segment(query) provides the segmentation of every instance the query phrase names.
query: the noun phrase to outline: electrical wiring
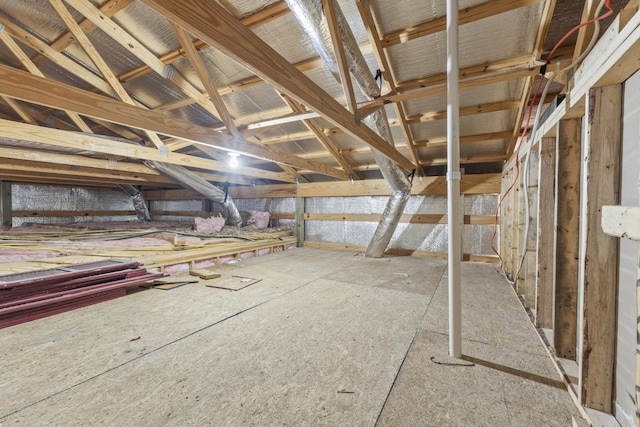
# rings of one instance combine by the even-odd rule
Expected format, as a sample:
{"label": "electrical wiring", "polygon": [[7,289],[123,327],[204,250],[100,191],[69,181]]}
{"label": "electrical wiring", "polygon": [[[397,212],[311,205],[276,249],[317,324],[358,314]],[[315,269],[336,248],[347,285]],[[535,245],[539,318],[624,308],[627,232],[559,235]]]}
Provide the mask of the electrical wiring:
{"label": "electrical wiring", "polygon": [[[524,236],[525,242],[518,265],[511,280],[504,269],[504,262],[499,252],[495,247],[495,240],[500,208],[503,202],[516,184],[520,174],[519,151],[526,137],[535,101],[545,78],[546,65],[550,63],[556,51],[570,36],[581,28],[592,23],[596,24],[589,44],[579,57],[569,65],[561,70],[552,74],[548,79],[539,102],[530,138],[534,138],[539,125],[541,112],[549,87],[557,75],[564,71],[574,67],[581,62],[592,49],[598,37],[600,28],[599,22],[613,14],[613,10],[610,5],[610,0],[601,0],[596,9],[594,18],[575,27],[559,40],[549,54],[546,63],[541,69],[539,82],[530,103],[526,122],[521,136],[514,151],[515,163],[515,172],[514,177],[510,185],[500,198],[496,209],[494,229],[491,240],[491,248],[499,258],[500,272],[510,284],[515,285],[526,256],[526,249],[530,227],[529,196],[527,192],[529,176],[529,162],[533,146],[532,140],[528,145],[528,151],[525,159],[523,179],[525,213],[526,223]],[[604,15],[600,15],[603,7],[609,9]]]}

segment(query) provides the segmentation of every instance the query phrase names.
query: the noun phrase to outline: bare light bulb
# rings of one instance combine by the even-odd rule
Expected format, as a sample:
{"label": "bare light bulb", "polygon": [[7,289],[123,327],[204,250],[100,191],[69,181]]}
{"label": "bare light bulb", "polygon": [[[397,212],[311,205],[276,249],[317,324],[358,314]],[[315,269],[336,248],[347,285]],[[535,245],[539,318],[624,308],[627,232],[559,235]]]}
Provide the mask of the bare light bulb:
{"label": "bare light bulb", "polygon": [[239,163],[238,160],[239,154],[237,153],[229,153],[230,158],[229,163],[230,167],[234,168],[238,167]]}

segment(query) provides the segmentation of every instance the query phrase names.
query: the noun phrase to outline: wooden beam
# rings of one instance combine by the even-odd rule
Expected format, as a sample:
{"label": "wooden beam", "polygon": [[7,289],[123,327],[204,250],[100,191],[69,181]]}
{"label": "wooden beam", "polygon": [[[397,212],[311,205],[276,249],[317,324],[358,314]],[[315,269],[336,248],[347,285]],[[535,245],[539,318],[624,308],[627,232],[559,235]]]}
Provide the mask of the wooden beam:
{"label": "wooden beam", "polygon": [[225,125],[229,134],[236,135],[238,130],[222,98],[219,93],[217,88],[212,79],[206,66],[202,60],[191,39],[185,30],[175,24],[171,23],[172,28],[185,52],[189,61],[194,68],[198,77],[202,83],[207,94],[217,110],[217,115]]}
{"label": "wooden beam", "polygon": [[[512,133],[511,131],[503,131],[501,132],[489,133],[481,134],[460,136],[460,143],[470,143],[479,142],[504,140],[511,137]],[[414,146],[421,147],[432,147],[447,146],[447,137],[439,137],[415,142]]]}
{"label": "wooden beam", "polygon": [[557,356],[576,361],[577,333],[578,269],[578,250],[580,221],[579,217],[581,152],[580,154],[582,126],[581,119],[561,120],[558,125],[557,136],[558,151],[556,177],[556,248],[555,271],[554,346]]}
{"label": "wooden beam", "polygon": [[[378,63],[381,67],[381,71],[392,92],[397,92],[394,74],[387,56],[387,52],[383,48],[380,39],[380,34],[375,23],[375,19],[371,4],[371,2],[356,2],[359,11],[367,32],[371,44]],[[423,175],[419,163],[420,160],[418,151],[414,145],[414,138],[410,127],[406,119],[406,112],[402,103],[393,103],[400,126],[410,152],[411,158],[418,172],[418,176]]]}
{"label": "wooden beam", "polygon": [[[114,15],[128,7],[135,0],[108,0],[100,6],[100,11],[109,17],[113,17]],[[51,48],[59,52],[61,52],[76,41],[71,32],[65,32],[50,44]],[[93,30],[96,26],[90,20],[84,19],[79,24],[82,31],[87,34]],[[37,66],[43,63],[46,57],[40,54],[33,59],[33,61]]]}
{"label": "wooden beam", "polygon": [[[149,130],[166,135],[217,148],[239,152],[245,155],[314,171],[343,179],[349,179],[346,172],[320,164],[302,159],[289,153],[281,152],[272,148],[244,142],[239,144],[231,137],[188,122],[168,117],[156,112],[125,104],[119,101],[95,94],[61,83],[31,75],[0,64],[0,93],[18,99],[55,108],[73,111],[88,116],[144,130]],[[223,166],[219,163],[218,168]]]}
{"label": "wooden beam", "polygon": [[295,234],[297,241],[298,247],[303,247],[305,243],[305,235],[306,237],[305,228],[305,223],[304,219],[305,209],[305,197],[295,197]]}
{"label": "wooden beam", "polygon": [[[526,6],[532,4],[538,3],[543,0],[490,0],[483,3],[463,9],[459,10],[459,25],[462,25],[493,16]],[[412,26],[408,28],[395,31],[385,35],[382,41],[382,45],[386,48],[435,33],[444,31],[446,28],[446,17],[442,16]]]}
{"label": "wooden beam", "polygon": [[12,227],[12,187],[11,182],[4,180],[0,180],[0,226],[5,227]]}
{"label": "wooden beam", "polygon": [[[39,70],[37,66],[23,50],[19,46],[7,32],[0,30],[0,40],[2,40],[9,49],[19,60],[22,63],[26,70],[35,75],[42,77],[45,75]],[[77,113],[65,111],[68,116],[79,129],[84,132],[92,133],[91,129]]]}
{"label": "wooden beam", "polygon": [[[305,197],[334,197],[357,196],[388,196],[390,188],[385,180],[364,180],[352,182],[321,182],[302,184],[298,186],[298,196]],[[498,194],[500,190],[500,174],[484,174],[480,175],[462,175],[461,190],[464,194]],[[446,195],[446,178],[442,176],[435,177],[429,176],[413,182],[411,195]]]}
{"label": "wooden beam", "polygon": [[217,116],[217,110],[210,100],[205,96],[179,73],[168,71],[166,65],[154,54],[135,38],[128,33],[114,21],[105,15],[88,0],[64,0],[75,9],[81,13],[126,50],[151,68],[159,75],[172,83],[179,89],[189,97],[194,99],[203,108],[215,117]]}
{"label": "wooden beam", "polygon": [[586,221],[580,261],[582,265],[583,278],[582,327],[582,342],[579,363],[581,374],[579,378],[579,392],[581,404],[609,414],[613,411],[614,394],[616,337],[617,313],[619,248],[617,239],[604,233],[601,229],[601,210],[604,205],[615,205],[619,204],[622,140],[622,85],[613,85],[592,89],[587,99],[588,122],[585,160],[586,176],[582,208],[580,216],[582,221]]}
{"label": "wooden beam", "polygon": [[[355,196],[388,196],[390,188],[384,179],[377,180],[366,180],[356,181],[352,184],[348,182],[325,182],[293,184],[280,184],[256,186],[230,187],[229,194],[235,199],[250,198],[273,198]],[[498,194],[500,190],[500,174],[462,175],[462,191],[466,194]],[[425,177],[413,183],[411,195],[446,195],[446,177]],[[193,192],[182,190],[158,190],[144,192],[146,200],[182,200],[201,199],[201,196]]]}
{"label": "wooden beam", "polygon": [[142,0],[148,5],[241,64],[277,88],[311,109],[319,113],[355,138],[372,147],[405,169],[410,170],[414,167],[410,161],[369,128],[356,123],[355,117],[319,87],[310,79],[282,57],[272,48],[216,3],[202,0],[190,0],[177,4],[169,0]]}
{"label": "wooden beam", "polygon": [[[278,0],[263,8],[240,19],[241,22],[250,29],[256,28],[289,12],[288,6],[284,0]],[[143,76],[153,71],[148,65],[145,64],[123,73],[118,76],[121,82],[127,82]],[[186,56],[186,53],[181,47],[162,54],[159,58],[162,62],[168,65]],[[194,47],[198,50],[202,50],[208,48],[207,44],[201,40],[197,39],[193,41]],[[245,85],[259,84],[263,82],[260,78],[251,77],[252,81],[246,81]],[[186,105],[196,102],[189,98],[184,101],[190,102]],[[242,81],[234,83],[239,87],[243,85]],[[227,93],[222,90],[221,95]],[[316,58],[316,62],[322,59]],[[234,91],[230,88],[230,92]]]}
{"label": "wooden beam", "polygon": [[[311,221],[334,221],[357,222],[379,222],[381,214],[359,214],[337,213],[304,213],[304,219]],[[400,217],[400,222],[404,223],[421,224],[447,224],[447,214],[405,214]],[[465,215],[463,219],[464,224],[483,225],[494,225],[494,215]]]}
{"label": "wooden beam", "polygon": [[[446,93],[446,83],[439,84],[412,91],[394,94],[383,95],[375,100],[367,103],[360,107],[361,115],[365,116],[381,106],[393,102],[399,102],[406,101],[428,97]],[[462,90],[479,86],[531,76],[539,72],[535,69],[522,68],[499,73],[489,74],[483,76],[475,79],[461,79],[460,84],[460,89]]]}
{"label": "wooden beam", "polygon": [[341,82],[349,110],[353,113],[357,111],[357,106],[349,69],[338,22],[335,0],[322,0],[323,11],[328,24],[333,48],[336,58]]}
{"label": "wooden beam", "polygon": [[[538,266],[536,257],[537,251],[538,217],[539,211],[538,171],[540,154],[539,150],[532,150],[530,154],[528,171],[523,168],[523,176],[528,173],[527,187],[523,186],[523,191],[526,191],[527,200],[523,200],[523,207],[528,202],[528,216],[526,208],[522,210],[522,218],[523,222],[521,225],[523,239],[522,250],[525,251],[525,256],[522,269],[524,280],[524,299],[525,307],[533,311],[536,309],[537,270]],[[525,234],[527,224],[529,224],[528,234]]]}
{"label": "wooden beam", "polygon": [[22,120],[26,123],[34,125],[38,125],[37,121],[29,114],[26,112],[19,102],[8,97],[4,96],[0,96],[0,97],[15,113],[19,115]]}
{"label": "wooden beam", "polygon": [[[594,24],[584,26],[578,30],[578,34],[573,55],[573,61],[576,61],[584,51],[588,45],[594,33]],[[599,2],[595,0],[584,0],[584,4],[581,22],[582,23],[592,20],[595,16],[596,9]]]}
{"label": "wooden beam", "polygon": [[[75,19],[64,5],[62,0],[49,0],[49,2],[81,46],[121,100],[130,105],[136,105],[135,101],[128,93],[117,79],[115,75],[99,53],[93,44],[79,26]],[[150,140],[157,148],[162,148],[164,144],[157,134],[150,131],[145,131]]]}
{"label": "wooden beam", "polygon": [[[102,171],[113,171],[121,173],[125,177],[129,176],[135,178],[140,175],[148,175],[155,176],[154,181],[160,183],[171,184],[171,181],[163,177],[159,176],[158,172],[141,164],[122,161],[113,161],[113,159],[99,159],[77,155],[56,153],[39,150],[26,149],[3,146],[0,150],[0,159],[20,160],[35,163],[46,163],[58,165],[72,165],[76,167],[90,168]],[[199,172],[194,172],[204,179],[211,182],[228,182],[233,184],[246,185],[250,185],[251,180],[241,176]]]}
{"label": "wooden beam", "polygon": [[[476,105],[460,108],[460,116],[465,116],[486,113],[508,110],[518,108],[521,100],[506,100],[504,101],[500,101],[489,103]],[[415,116],[407,117],[407,123],[412,124],[439,120],[443,120],[447,118],[447,110],[439,111],[426,112]]]}
{"label": "wooden beam", "polygon": [[[460,157],[460,164],[482,163],[497,162],[502,162],[506,160],[507,156],[503,154],[496,155],[472,156]],[[447,165],[447,158],[441,158],[439,159],[430,159],[421,161],[420,165],[424,166]]]}
{"label": "wooden beam", "polygon": [[[1,132],[2,136],[13,139],[40,143],[55,147],[71,148],[83,151],[91,151],[99,153],[136,159],[152,160],[194,168],[209,170],[228,170],[228,166],[223,163],[198,157],[183,155],[176,153],[161,154],[158,150],[126,143],[114,141],[110,139],[24,124],[0,119]],[[279,173],[258,169],[244,167],[238,174],[260,178],[271,179],[283,181],[293,181],[288,174]]]}
{"label": "wooden beam", "polygon": [[555,229],[550,225],[555,223],[555,205],[556,138],[542,138],[540,144],[540,155],[538,173],[538,197],[539,205],[537,221],[537,272],[535,314],[536,327],[548,329],[553,329],[555,250]]}
{"label": "wooden beam", "polygon": [[[360,179],[360,177],[353,169],[351,164],[347,160],[344,155],[340,153],[328,136],[324,134],[322,128],[312,119],[307,119],[302,122],[313,134],[327,151],[330,156],[341,166],[343,170],[350,174],[355,179]],[[295,113],[305,113],[306,109],[303,105],[290,98],[290,97],[284,94],[279,94]]]}
{"label": "wooden beam", "polygon": [[[519,55],[517,56],[489,63],[483,63],[461,69],[459,74],[461,79],[470,79],[503,72],[532,68],[532,60],[530,55]],[[420,78],[397,83],[397,92],[405,92],[417,89],[429,87],[446,83],[447,76],[446,72],[430,75]]]}
{"label": "wooden beam", "polygon": [[[520,102],[516,116],[516,120],[514,124],[513,135],[507,147],[507,155],[511,156],[515,148],[518,139],[522,133],[522,125],[531,96],[531,90],[533,86],[535,75],[532,74],[526,78]],[[545,2],[541,22],[537,32],[532,55],[533,60],[539,60],[546,40],[555,8],[556,0],[547,0]],[[562,70],[562,68],[556,70]]]}

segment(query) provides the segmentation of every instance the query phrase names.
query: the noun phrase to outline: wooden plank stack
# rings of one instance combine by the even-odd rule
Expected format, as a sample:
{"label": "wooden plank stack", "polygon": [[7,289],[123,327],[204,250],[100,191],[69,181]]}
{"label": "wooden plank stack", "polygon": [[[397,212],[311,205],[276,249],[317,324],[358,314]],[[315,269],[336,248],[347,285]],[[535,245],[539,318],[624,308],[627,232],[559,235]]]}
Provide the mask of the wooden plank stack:
{"label": "wooden plank stack", "polygon": [[127,286],[135,286],[162,276],[162,273],[150,273],[139,263],[110,259],[108,260],[63,266],[47,269],[11,274],[0,276],[0,329],[115,298],[125,295]]}

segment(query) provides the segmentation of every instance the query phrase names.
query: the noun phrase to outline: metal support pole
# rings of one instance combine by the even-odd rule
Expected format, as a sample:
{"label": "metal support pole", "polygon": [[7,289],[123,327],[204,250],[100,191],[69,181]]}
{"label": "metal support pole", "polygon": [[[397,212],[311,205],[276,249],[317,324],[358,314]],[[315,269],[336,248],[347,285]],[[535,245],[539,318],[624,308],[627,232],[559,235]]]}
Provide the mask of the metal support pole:
{"label": "metal support pole", "polygon": [[461,256],[460,179],[459,124],[459,75],[458,52],[458,0],[447,0],[446,10],[447,22],[447,116],[447,158],[448,168],[447,177],[448,199],[448,280],[449,302],[449,356],[457,358],[461,358],[461,280],[460,276]]}

